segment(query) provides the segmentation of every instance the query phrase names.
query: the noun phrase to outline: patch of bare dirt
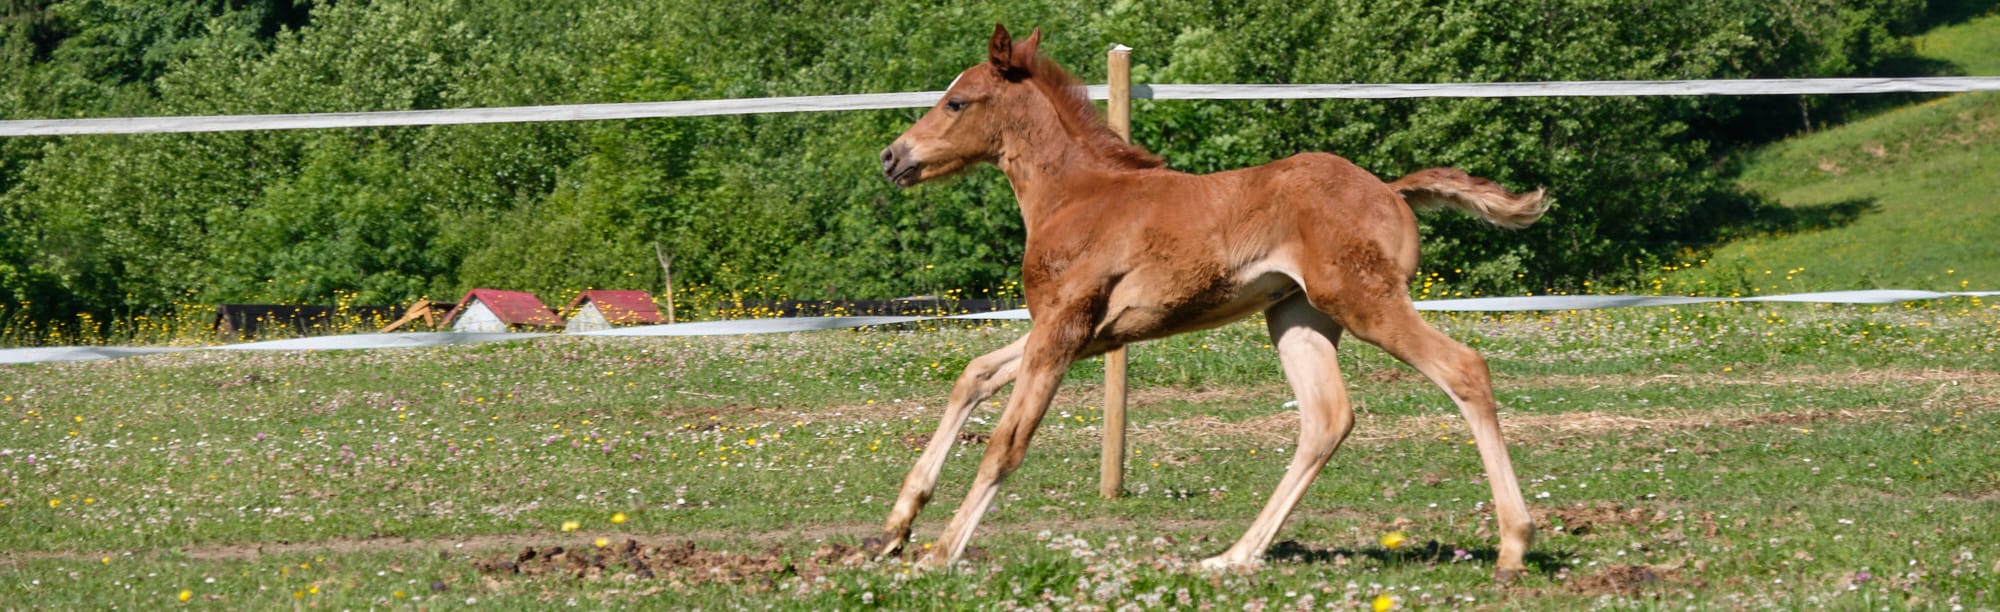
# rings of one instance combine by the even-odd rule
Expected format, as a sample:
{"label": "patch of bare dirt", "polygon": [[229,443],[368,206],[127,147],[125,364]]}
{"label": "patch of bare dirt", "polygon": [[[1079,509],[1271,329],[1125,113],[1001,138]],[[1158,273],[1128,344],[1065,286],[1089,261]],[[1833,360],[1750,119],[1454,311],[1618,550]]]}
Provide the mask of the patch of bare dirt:
{"label": "patch of bare dirt", "polygon": [[1598,502],[1594,504],[1557,507],[1534,507],[1532,514],[1541,518],[1540,522],[1551,527],[1561,527],[1562,531],[1574,536],[1582,536],[1604,529],[1643,529],[1668,522],[1670,517],[1663,510],[1629,507],[1613,502]]}
{"label": "patch of bare dirt", "polygon": [[1611,594],[1634,596],[1697,585],[1686,584],[1679,569],[1662,566],[1634,565],[1611,565],[1594,572],[1578,576],[1572,575],[1567,582],[1568,589],[1575,592],[1594,595]]}
{"label": "patch of bare dirt", "polygon": [[[1668,410],[1635,414],[1617,414],[1601,411],[1586,411],[1543,415],[1503,414],[1500,421],[1508,441],[1531,442],[1615,432],[1643,430],[1651,431],[1774,425],[1798,425],[1831,421],[1891,420],[1905,418],[1911,411],[1899,409],[1839,410],[1780,413],[1752,413],[1745,411],[1713,410]],[[1384,428],[1388,432],[1371,436],[1355,436],[1355,440],[1387,440],[1448,430],[1455,434],[1465,431],[1456,414],[1401,418]]]}
{"label": "patch of bare dirt", "polygon": [[[1530,442],[1623,431],[1693,429],[1718,426],[1736,427],[1892,418],[1908,413],[1904,409],[1822,411],[1794,413],[1752,413],[1715,410],[1654,412],[1637,415],[1590,411],[1543,415],[1503,414],[1501,420],[1504,433],[1510,442]],[[1297,438],[1298,414],[1289,411],[1241,421],[1228,421],[1205,415],[1180,419],[1154,427],[1136,428],[1127,435],[1134,441],[1154,444],[1198,434],[1198,438],[1245,437],[1264,443],[1282,444]],[[1378,442],[1445,433],[1456,437],[1467,433],[1462,418],[1452,413],[1387,419],[1363,417],[1349,441]]]}
{"label": "patch of bare dirt", "polygon": [[[991,435],[986,433],[960,431],[956,441],[957,445],[965,446],[982,445],[990,441]],[[920,451],[928,444],[934,432],[921,434],[908,434],[902,437],[902,442],[906,448],[915,451]]]}
{"label": "patch of bare dirt", "polygon": [[[508,553],[527,549],[546,550],[550,535],[525,533],[423,538],[386,537],[366,538],[342,538],[298,543],[219,544],[181,548],[176,550],[130,551],[137,556],[183,555],[193,559],[215,561],[255,561],[266,555],[433,552],[444,554],[466,553],[491,560]],[[773,547],[787,543],[814,542],[841,550],[861,550],[836,542],[843,540],[859,542],[859,535],[873,533],[880,529],[880,522],[824,522],[796,528],[757,532],[734,530],[701,530],[651,534],[572,532],[562,539],[576,543],[571,549],[589,548],[597,536],[613,540],[650,539],[692,542],[750,541],[756,545]],[[1074,519],[1015,522],[997,521],[980,527],[981,538],[1003,533],[1033,533],[1049,530],[1188,530],[1239,529],[1251,519],[1247,516],[1218,519],[1172,519],[1137,521],[1129,516],[1105,516]],[[92,561],[119,551],[0,551],[0,569],[16,563],[50,559]],[[1293,514],[1292,521],[1359,520],[1375,516],[1349,508],[1301,508]],[[918,525],[920,533],[911,541],[920,543],[936,539],[943,520]],[[1441,521],[1442,513],[1417,515]]]}
{"label": "patch of bare dirt", "polygon": [[1187,439],[1204,440],[1219,437],[1249,437],[1279,441],[1296,439],[1300,419],[1295,411],[1286,411],[1265,416],[1239,421],[1225,421],[1214,416],[1202,415],[1173,420],[1154,427],[1135,428],[1128,433],[1128,439],[1138,443],[1153,444],[1163,443],[1169,439]]}
{"label": "patch of bare dirt", "polygon": [[1878,368],[1842,372],[1747,374],[1730,375],[1715,373],[1698,374],[1618,375],[1565,375],[1503,378],[1495,381],[1496,388],[1531,383],[1536,385],[1579,388],[1604,387],[1643,387],[1652,385],[1757,386],[1855,386],[1900,383],[1933,383],[1967,385],[1976,388],[2000,387],[2000,372],[1963,370],[1889,368]]}
{"label": "patch of bare dirt", "polygon": [[[1875,369],[1825,373],[1753,375],[1695,374],[1554,376],[1496,380],[1496,389],[1529,385],[1574,388],[1615,387],[1642,387],[1653,385],[1756,386],[1858,386],[1903,383],[1933,383],[1979,390],[2000,388],[2000,372],[1955,370]],[[816,409],[810,414],[756,406],[739,407],[675,409],[660,416],[781,420],[800,418],[822,423],[903,418],[935,418],[947,399],[950,383],[940,383],[934,396],[906,398],[902,401],[844,405]],[[1172,402],[1205,405],[1259,407],[1292,398],[1281,377],[1274,371],[1269,384],[1205,388],[1135,385],[1128,391],[1129,404],[1136,414],[1144,414],[1146,406]],[[1219,419],[1184,419],[1178,422],[1227,433],[1261,434],[1263,425],[1277,428],[1262,435],[1280,441],[1295,438],[1296,415],[1287,411],[1274,416],[1229,424]],[[1604,413],[1574,413],[1541,418],[1576,422],[1533,428],[1561,432],[1619,431],[1658,425],[1657,419],[1633,417],[1629,420]],[[1103,406],[1104,390],[1099,384],[1070,384],[1063,387],[1052,405],[1062,407]],[[1355,385],[1428,384],[1421,375],[1401,366],[1373,369],[1356,377]],[[974,409],[977,414],[997,415],[1008,396],[1005,389]],[[1359,440],[1392,439],[1409,435],[1399,424],[1393,433],[1354,438]],[[1533,416],[1507,415],[1502,420],[1512,436],[1515,422]],[[1457,421],[1455,416],[1437,416],[1437,421],[1418,423],[1433,429],[1444,420]],[[1364,417],[1358,432],[1374,430],[1375,420]],[[1357,392],[1357,404],[1365,406],[1366,398]],[[1713,421],[1695,426],[1722,424]]]}
{"label": "patch of bare dirt", "polygon": [[866,555],[858,549],[840,544],[823,545],[806,556],[792,556],[776,545],[758,554],[704,550],[691,541],[662,545],[642,545],[637,540],[627,539],[622,543],[598,547],[567,549],[561,546],[525,547],[518,551],[501,553],[473,560],[474,569],[490,577],[537,576],[566,576],[589,580],[630,577],[641,580],[659,579],[681,586],[715,583],[741,585],[755,589],[770,589],[781,579],[791,577],[810,579],[824,575],[827,569],[860,562]]}
{"label": "patch of bare dirt", "polygon": [[1367,372],[1360,378],[1374,383],[1385,384],[1392,384],[1421,379],[1414,371],[1408,369],[1395,367],[1386,367]]}

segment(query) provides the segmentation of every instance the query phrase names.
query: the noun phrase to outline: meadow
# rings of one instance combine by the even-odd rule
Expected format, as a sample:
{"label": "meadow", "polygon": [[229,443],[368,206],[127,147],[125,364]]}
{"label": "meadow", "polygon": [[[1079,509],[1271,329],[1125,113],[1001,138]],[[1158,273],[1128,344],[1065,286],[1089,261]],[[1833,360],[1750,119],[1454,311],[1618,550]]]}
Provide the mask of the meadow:
{"label": "meadow", "polygon": [[[1961,299],[1893,306],[1734,305],[1530,314],[1432,316],[1434,324],[1483,351],[1491,361],[1513,456],[1539,528],[1527,578],[1495,586],[1488,496],[1467,431],[1442,393],[1376,349],[1350,340],[1342,360],[1361,422],[1284,529],[1261,572],[1207,575],[1189,566],[1240,536],[1289,460],[1296,419],[1267,341],[1256,321],[1136,347],[1126,496],[1098,498],[1099,364],[1082,363],[974,541],[975,554],[948,572],[913,572],[905,559],[868,560],[851,548],[876,530],[960,367],[1026,329],[1020,325],[951,325],[705,339],[552,339],[454,348],[271,354],[186,353],[107,361],[0,368],[0,563],[0,600],[37,607],[412,608],[591,606],[824,609],[868,607],[991,609],[1273,608],[1882,607],[1996,608],[2000,597],[2000,379],[2000,304]],[[976,411],[912,546],[934,538],[967,486],[997,404]]]}
{"label": "meadow", "polygon": [[[2000,275],[2000,217],[1992,213],[2000,204],[2000,173],[1993,170],[2000,157],[2000,91],[1940,96],[1842,125],[1827,127],[1755,150],[1744,158],[1739,183],[1784,205],[1783,213],[1767,220],[1768,232],[1740,237],[1652,284],[1652,289],[1718,295],[1730,291],[1765,294],[1807,287],[1818,289],[1898,288],[1955,291],[1991,285]],[[1916,52],[1924,58],[1953,65],[1966,75],[2000,76],[2000,15],[1990,15],[1930,31],[1915,39]]]}

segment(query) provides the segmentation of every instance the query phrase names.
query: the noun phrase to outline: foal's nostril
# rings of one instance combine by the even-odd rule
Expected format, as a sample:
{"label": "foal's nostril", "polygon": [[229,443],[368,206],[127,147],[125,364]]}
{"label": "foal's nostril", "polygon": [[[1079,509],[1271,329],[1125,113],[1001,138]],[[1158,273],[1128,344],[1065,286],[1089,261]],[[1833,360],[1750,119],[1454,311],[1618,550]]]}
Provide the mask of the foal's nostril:
{"label": "foal's nostril", "polygon": [[896,154],[893,146],[884,149],[881,153],[880,157],[882,168],[885,174],[891,172],[896,164]]}

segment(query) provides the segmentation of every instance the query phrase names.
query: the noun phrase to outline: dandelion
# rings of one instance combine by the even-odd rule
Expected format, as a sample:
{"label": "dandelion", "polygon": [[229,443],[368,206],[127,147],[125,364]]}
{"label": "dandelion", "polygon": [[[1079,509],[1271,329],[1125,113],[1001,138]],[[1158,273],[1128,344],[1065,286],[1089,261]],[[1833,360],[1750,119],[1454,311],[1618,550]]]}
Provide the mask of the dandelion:
{"label": "dandelion", "polygon": [[177,597],[179,601],[186,602],[190,600],[193,594],[191,590],[185,589],[178,593]]}
{"label": "dandelion", "polygon": [[627,521],[627,517],[623,512],[614,513],[610,519],[613,524],[621,524]]}
{"label": "dandelion", "polygon": [[568,521],[564,521],[561,525],[561,531],[566,532],[574,531],[580,528],[580,522],[575,520],[570,520]]}
{"label": "dandelion", "polygon": [[1404,544],[1407,540],[1407,536],[1403,533],[1399,531],[1393,531],[1384,535],[1379,539],[1379,543],[1384,547],[1391,550],[1395,550]]}
{"label": "dandelion", "polygon": [[600,537],[595,539],[593,543],[595,547],[600,548],[605,548],[609,546],[610,542],[607,538]]}
{"label": "dandelion", "polygon": [[1396,608],[1396,602],[1394,598],[1386,594],[1376,596],[1372,602],[1371,607],[1374,612],[1384,612]]}

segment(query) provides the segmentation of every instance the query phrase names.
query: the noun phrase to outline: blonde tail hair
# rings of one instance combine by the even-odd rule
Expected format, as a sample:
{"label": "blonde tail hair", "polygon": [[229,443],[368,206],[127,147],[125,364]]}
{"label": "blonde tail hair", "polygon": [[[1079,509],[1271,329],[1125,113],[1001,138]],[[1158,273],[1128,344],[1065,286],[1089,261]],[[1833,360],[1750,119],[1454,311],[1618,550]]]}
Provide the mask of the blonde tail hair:
{"label": "blonde tail hair", "polygon": [[1432,168],[1422,170],[1388,183],[1413,209],[1456,208],[1504,228],[1517,229],[1526,227],[1542,217],[1548,209],[1544,188],[1522,194],[1512,193],[1491,180],[1472,176],[1457,168]]}

